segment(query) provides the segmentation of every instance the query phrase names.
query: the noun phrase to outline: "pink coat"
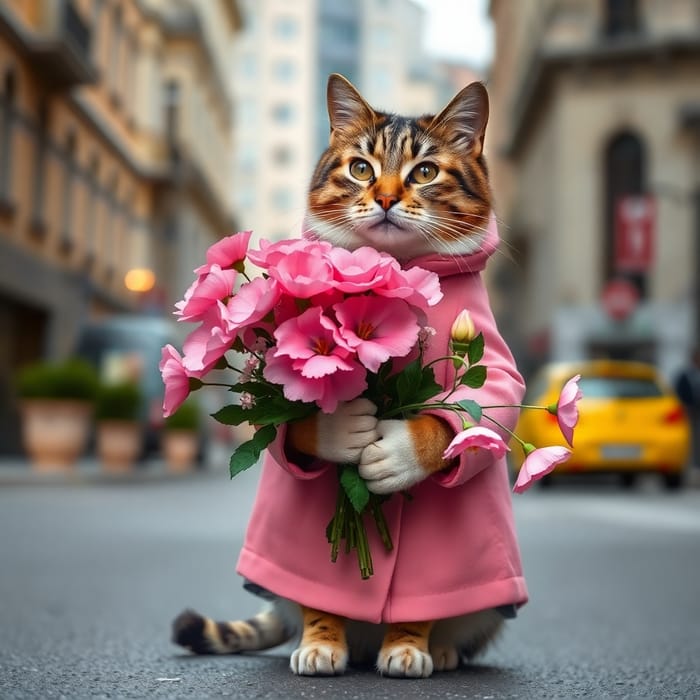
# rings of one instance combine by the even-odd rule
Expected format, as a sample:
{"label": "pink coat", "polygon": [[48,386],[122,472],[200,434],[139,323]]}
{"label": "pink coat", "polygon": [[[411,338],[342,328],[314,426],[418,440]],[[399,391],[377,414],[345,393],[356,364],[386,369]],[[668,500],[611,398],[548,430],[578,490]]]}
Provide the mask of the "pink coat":
{"label": "pink coat", "polygon": [[[315,471],[304,471],[286,457],[284,450],[285,430],[283,426],[264,458],[260,483],[237,569],[240,575],[276,594],[317,609],[368,622],[402,622],[444,618],[505,605],[523,605],[528,599],[514,527],[506,459],[494,459],[488,451],[464,453],[455,468],[434,475],[412,488],[412,501],[395,494],[383,506],[395,547],[387,554],[369,517],[366,521],[375,574],[368,580],[361,580],[354,552],[347,556],[342,548],[336,563],[332,563],[325,530],[334,510],[338,486],[336,465],[321,462]],[[476,393],[464,386],[455,400],[472,396],[482,404],[519,404],[525,387],[508,348],[498,333],[480,273],[499,242],[493,219],[486,242],[478,254],[454,258],[427,255],[410,263],[439,273],[444,299],[429,312],[428,324],[437,329],[425,358],[429,360],[447,353],[451,324],[461,309],[468,308],[477,329],[484,333],[487,381]],[[489,413],[512,429],[517,419],[517,409],[496,409]],[[446,362],[436,365],[436,379],[446,384],[452,366]],[[460,419],[450,412],[437,413],[459,431]],[[494,429],[494,424],[484,420],[483,425]]]}

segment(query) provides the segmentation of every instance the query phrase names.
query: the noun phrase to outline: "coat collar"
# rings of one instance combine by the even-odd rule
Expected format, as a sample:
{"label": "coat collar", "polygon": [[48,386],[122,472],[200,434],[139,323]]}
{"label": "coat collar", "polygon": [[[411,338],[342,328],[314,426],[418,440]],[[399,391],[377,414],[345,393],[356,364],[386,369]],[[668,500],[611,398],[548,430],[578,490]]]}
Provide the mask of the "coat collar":
{"label": "coat collar", "polygon": [[[476,253],[465,255],[455,255],[435,254],[420,256],[405,263],[404,268],[419,267],[436,273],[441,277],[446,277],[451,275],[477,273],[485,269],[488,260],[498,247],[500,240],[495,216],[493,211],[490,216],[488,227],[482,243]],[[308,238],[317,238],[315,233],[307,224],[305,219],[303,237]]]}

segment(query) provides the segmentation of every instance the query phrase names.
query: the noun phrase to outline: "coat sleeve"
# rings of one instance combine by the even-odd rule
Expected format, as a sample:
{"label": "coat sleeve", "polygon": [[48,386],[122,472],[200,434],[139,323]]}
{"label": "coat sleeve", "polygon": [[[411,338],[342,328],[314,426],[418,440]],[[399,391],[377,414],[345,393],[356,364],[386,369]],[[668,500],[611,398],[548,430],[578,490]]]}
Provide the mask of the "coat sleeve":
{"label": "coat sleeve", "polygon": [[[449,399],[451,403],[466,399],[473,399],[482,406],[501,404],[505,407],[485,410],[479,425],[495,430],[508,444],[511,435],[499,425],[514,430],[520,410],[510,406],[522,403],[525,387],[524,380],[517,369],[511,352],[497,329],[485,289],[480,284],[479,293],[469,295],[463,306],[469,310],[477,332],[483,332],[485,343],[484,356],[480,363],[487,367],[486,381],[480,389],[473,389],[463,385]],[[463,452],[457,464],[449,469],[435,474],[430,477],[447,488],[461,485],[494,463],[495,459],[491,452],[480,449]],[[451,387],[455,371],[451,362],[444,362],[436,367],[436,378],[445,388]],[[438,409],[426,411],[443,419],[458,433],[463,429],[461,416],[451,411]],[[437,398],[445,398],[446,392]],[[489,420],[486,416],[490,416],[494,421]]]}
{"label": "coat sleeve", "polygon": [[309,480],[317,478],[323,474],[332,466],[330,462],[318,459],[313,460],[311,464],[303,467],[294,461],[293,457],[286,452],[285,445],[287,428],[286,424],[282,424],[278,428],[277,434],[273,442],[269,445],[268,450],[271,456],[278,465],[294,477],[301,480]]}

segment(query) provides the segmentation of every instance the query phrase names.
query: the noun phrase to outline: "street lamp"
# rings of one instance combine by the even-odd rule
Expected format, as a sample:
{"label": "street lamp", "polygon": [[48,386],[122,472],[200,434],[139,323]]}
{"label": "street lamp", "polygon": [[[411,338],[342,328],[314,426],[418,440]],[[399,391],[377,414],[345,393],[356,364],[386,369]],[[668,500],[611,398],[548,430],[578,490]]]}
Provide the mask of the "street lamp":
{"label": "street lamp", "polygon": [[130,291],[143,294],[150,291],[154,288],[156,279],[155,274],[150,268],[133,268],[126,272],[124,280],[125,287]]}

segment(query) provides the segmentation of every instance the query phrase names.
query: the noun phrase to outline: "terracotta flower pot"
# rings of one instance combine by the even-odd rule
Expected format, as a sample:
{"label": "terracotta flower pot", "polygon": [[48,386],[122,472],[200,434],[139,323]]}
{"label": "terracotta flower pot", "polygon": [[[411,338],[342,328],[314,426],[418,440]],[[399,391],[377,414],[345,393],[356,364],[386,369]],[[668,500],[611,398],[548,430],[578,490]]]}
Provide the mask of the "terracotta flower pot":
{"label": "terracotta flower pot", "polygon": [[198,436],[195,431],[187,430],[168,430],[163,433],[162,438],[162,449],[166,462],[167,468],[171,471],[180,473],[192,470],[194,466],[196,459],[198,447]]}
{"label": "terracotta flower pot", "polygon": [[41,471],[61,471],[72,470],[76,462],[85,449],[88,441],[93,409],[92,403],[74,400],[42,399],[27,399],[21,403],[22,429],[22,441],[33,467]]}
{"label": "terracotta flower pot", "polygon": [[140,423],[135,421],[119,420],[102,420],[97,423],[96,446],[97,454],[103,468],[107,471],[113,473],[124,473],[132,470],[141,450],[142,442],[142,431]]}

